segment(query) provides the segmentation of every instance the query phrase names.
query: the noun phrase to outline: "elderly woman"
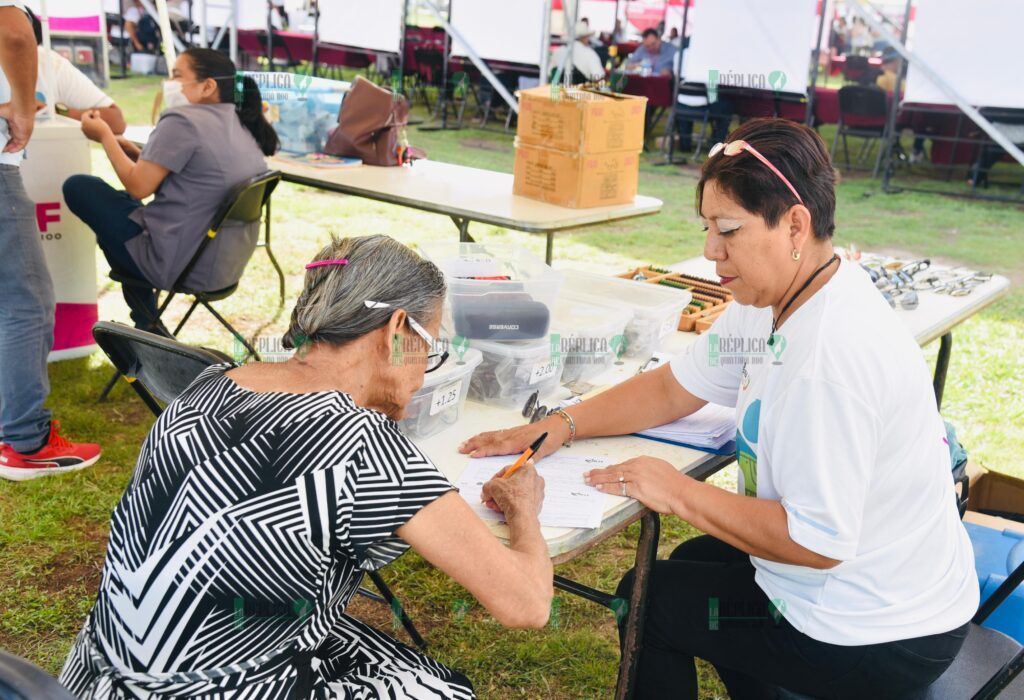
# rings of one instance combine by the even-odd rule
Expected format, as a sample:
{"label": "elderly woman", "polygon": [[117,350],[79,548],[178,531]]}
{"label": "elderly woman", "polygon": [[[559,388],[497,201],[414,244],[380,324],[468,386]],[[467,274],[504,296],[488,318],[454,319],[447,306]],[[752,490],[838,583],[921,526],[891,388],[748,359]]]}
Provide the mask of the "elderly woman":
{"label": "elderly woman", "polygon": [[310,265],[284,341],[298,350],[287,363],[214,366],[203,372],[159,417],[142,448],[134,476],[112,517],[110,538],[97,601],[66,662],[60,680],[81,698],[191,697],[314,698],[473,698],[469,679],[345,614],[364,572],[379,569],[411,547],[467,589],[502,625],[539,628],[547,622],[552,594],[552,567],[537,519],[544,485],[531,465],[484,488],[506,515],[511,529],[511,547],[502,546],[429,459],[400,432],[396,423],[427,372],[437,369],[448,355],[434,353],[446,283],[438,269],[390,237],[335,239]]}
{"label": "elderly woman", "polygon": [[[659,513],[676,515],[708,534],[684,543],[653,568],[639,669],[638,697],[697,697],[694,656],[713,663],[733,698],[770,698],[778,687],[818,697],[903,697],[937,679],[958,652],[979,599],[971,546],[956,509],[946,437],[921,350],[864,273],[833,253],[834,175],[825,146],[814,130],[782,120],[751,120],[710,151],[697,187],[697,203],[706,231],[705,253],[736,300],[710,330],[667,366],[648,372],[537,424],[472,437],[460,449],[478,456],[515,453],[542,430],[552,434],[541,457],[573,439],[626,434],[690,415],[708,402],[737,407],[738,495],[683,476],[667,461],[641,456],[589,475],[588,480],[608,493],[631,496]],[[721,363],[721,352],[741,349],[738,363]],[[619,593],[626,598],[633,579],[627,574]]]}

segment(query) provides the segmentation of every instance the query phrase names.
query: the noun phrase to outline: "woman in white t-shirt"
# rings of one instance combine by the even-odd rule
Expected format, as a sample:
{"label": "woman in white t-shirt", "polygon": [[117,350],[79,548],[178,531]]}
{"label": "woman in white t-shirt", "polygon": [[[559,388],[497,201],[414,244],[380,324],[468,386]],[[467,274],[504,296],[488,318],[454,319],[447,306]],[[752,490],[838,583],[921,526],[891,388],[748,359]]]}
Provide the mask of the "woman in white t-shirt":
{"label": "woman in white t-shirt", "polygon": [[[737,301],[689,349],[662,368],[641,375],[536,424],[475,436],[459,449],[477,456],[519,452],[542,430],[551,433],[541,457],[574,438],[627,434],[687,416],[709,402],[737,407],[738,495],[680,474],[670,462],[643,456],[588,474],[588,481],[608,493],[632,497],[659,513],[677,515],[707,534],[681,544],[668,560],[656,562],[650,580],[638,678],[638,697],[697,697],[696,656],[714,664],[733,698],[773,697],[778,686],[817,697],[904,697],[939,677],[958,652],[979,599],[972,549],[956,509],[949,452],[927,369],[919,347],[862,270],[833,252],[835,182],[827,148],[814,130],[782,119],[748,120],[710,152],[697,187],[698,207],[707,231],[705,254]],[[619,595],[628,599],[633,572],[620,585]]]}

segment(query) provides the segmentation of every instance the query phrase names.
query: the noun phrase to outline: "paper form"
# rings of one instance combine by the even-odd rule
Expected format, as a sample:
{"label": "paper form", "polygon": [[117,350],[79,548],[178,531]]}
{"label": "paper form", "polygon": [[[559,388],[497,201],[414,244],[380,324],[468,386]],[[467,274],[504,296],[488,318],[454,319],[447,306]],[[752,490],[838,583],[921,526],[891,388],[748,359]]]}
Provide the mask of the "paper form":
{"label": "paper form", "polygon": [[[611,462],[604,458],[557,454],[542,459],[536,466],[538,472],[545,481],[544,501],[539,518],[541,526],[576,528],[595,528],[600,526],[606,502],[606,494],[584,483],[583,475],[587,471],[608,466]],[[499,470],[515,461],[515,455],[472,459],[457,481],[456,486],[471,508],[484,520],[504,522],[503,515],[486,507],[481,501],[481,489]]]}

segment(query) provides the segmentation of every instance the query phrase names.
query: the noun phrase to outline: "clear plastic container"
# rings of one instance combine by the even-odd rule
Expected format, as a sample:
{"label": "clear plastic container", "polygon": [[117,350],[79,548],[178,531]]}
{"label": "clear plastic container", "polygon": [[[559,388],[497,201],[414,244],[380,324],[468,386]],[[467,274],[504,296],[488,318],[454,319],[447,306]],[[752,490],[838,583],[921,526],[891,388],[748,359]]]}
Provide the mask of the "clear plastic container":
{"label": "clear plastic container", "polygon": [[554,309],[551,325],[552,346],[557,345],[564,366],[561,379],[563,386],[578,381],[586,381],[600,374],[612,364],[623,349],[622,342],[625,327],[634,314],[624,305],[596,303],[592,298],[563,290]]}
{"label": "clear plastic container", "polygon": [[471,341],[472,347],[482,353],[484,359],[472,376],[470,387],[470,398],[492,405],[508,408],[521,409],[530,395],[536,390],[543,397],[559,387],[563,366],[552,350],[551,342],[546,338],[535,341],[502,342],[492,341]]}
{"label": "clear plastic container", "polygon": [[632,317],[625,329],[625,356],[635,358],[648,357],[658,346],[660,341],[678,328],[681,313],[693,298],[688,291],[577,270],[563,270],[563,288],[567,291],[597,300],[597,303],[625,305],[631,309]]}
{"label": "clear plastic container", "polygon": [[[420,252],[444,272],[448,286],[448,300],[443,327],[453,334],[474,340],[526,340],[546,338],[549,330],[550,310],[557,298],[562,276],[541,260],[518,246],[444,241],[420,244]],[[505,277],[509,279],[467,279],[473,277]]]}
{"label": "clear plastic container", "polygon": [[406,415],[399,423],[401,429],[412,438],[425,438],[436,434],[457,422],[463,410],[470,384],[470,378],[483,359],[480,350],[468,348],[460,360],[457,353],[453,351],[446,362],[436,371],[425,374],[424,383],[420,390],[415,393],[407,406]]}

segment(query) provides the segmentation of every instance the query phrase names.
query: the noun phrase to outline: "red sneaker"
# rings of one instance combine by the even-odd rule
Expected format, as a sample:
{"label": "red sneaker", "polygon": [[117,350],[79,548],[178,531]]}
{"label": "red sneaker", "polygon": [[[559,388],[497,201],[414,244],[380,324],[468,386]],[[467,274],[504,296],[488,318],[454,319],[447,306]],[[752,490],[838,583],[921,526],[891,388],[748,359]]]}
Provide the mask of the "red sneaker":
{"label": "red sneaker", "polygon": [[0,477],[15,481],[28,480],[42,476],[79,470],[91,466],[99,459],[101,452],[99,445],[87,443],[74,443],[59,435],[59,421],[52,419],[49,437],[46,444],[37,452],[30,454],[19,453],[7,444],[0,445]]}

